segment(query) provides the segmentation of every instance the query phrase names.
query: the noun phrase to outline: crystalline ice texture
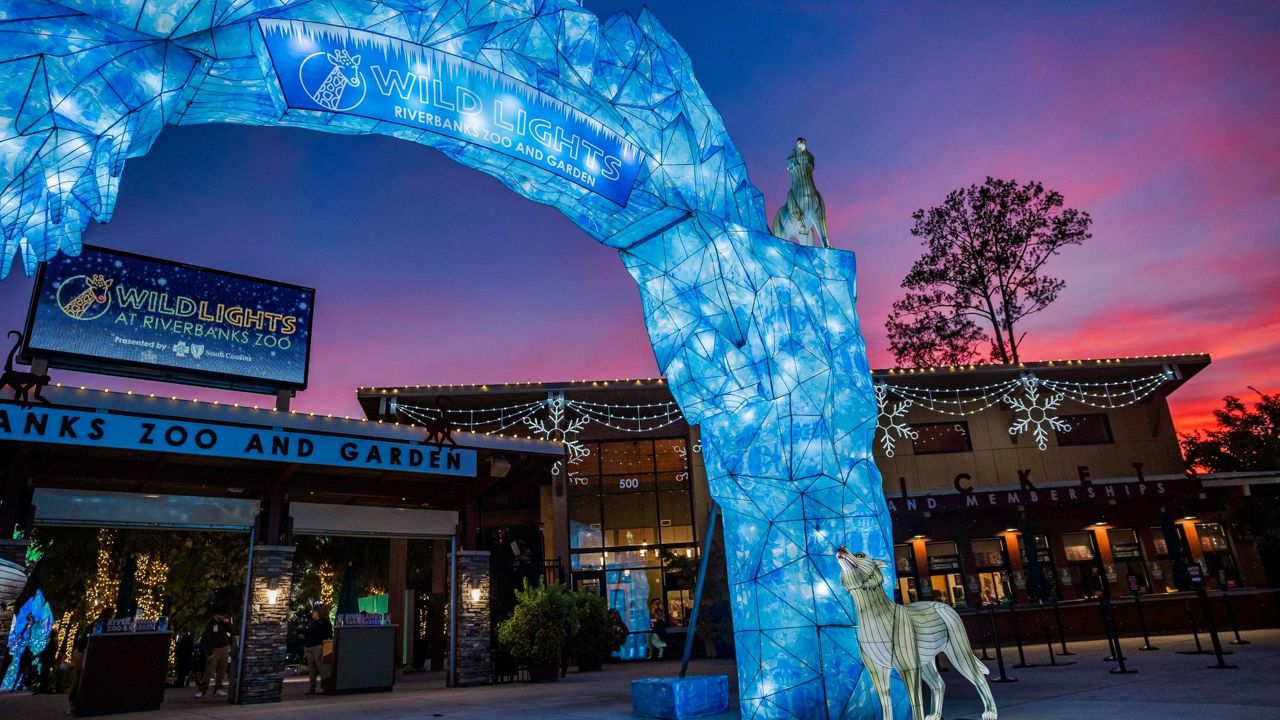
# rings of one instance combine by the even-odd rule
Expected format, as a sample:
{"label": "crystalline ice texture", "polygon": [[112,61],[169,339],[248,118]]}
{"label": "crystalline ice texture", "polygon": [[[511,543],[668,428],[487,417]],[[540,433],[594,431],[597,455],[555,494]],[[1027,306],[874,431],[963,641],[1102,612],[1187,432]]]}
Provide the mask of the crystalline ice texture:
{"label": "crystalline ice texture", "polygon": [[[762,198],[678,44],[647,11],[634,19],[622,13],[604,22],[569,0],[315,0],[304,2],[277,0],[15,0],[0,7],[5,32],[0,54],[0,264],[6,274],[17,255],[27,273],[58,252],[77,253],[86,224],[110,220],[125,158],[144,155],[165,126],[216,122],[301,127],[335,133],[381,133],[435,147],[461,163],[494,176],[520,195],[556,207],[596,239],[617,249],[641,289],[649,334],[660,366],[690,423],[701,424],[711,492],[724,509],[743,718],[878,717],[878,703],[858,658],[851,601],[839,586],[832,552],[840,543],[885,559],[891,555],[889,519],[870,449],[877,408],[854,308],[854,259],[850,253],[791,245],[768,235]],[[583,111],[643,150],[647,157],[625,209],[545,170],[479,146],[429,132],[351,115],[288,109],[263,48],[258,19],[306,20],[371,31],[440,50],[499,71]]]}

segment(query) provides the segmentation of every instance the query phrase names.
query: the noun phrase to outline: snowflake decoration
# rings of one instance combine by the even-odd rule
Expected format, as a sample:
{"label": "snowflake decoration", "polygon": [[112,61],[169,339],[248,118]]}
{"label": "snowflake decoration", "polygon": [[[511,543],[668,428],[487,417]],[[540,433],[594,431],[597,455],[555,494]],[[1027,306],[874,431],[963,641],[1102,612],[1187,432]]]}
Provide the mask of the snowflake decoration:
{"label": "snowflake decoration", "polygon": [[876,383],[874,390],[878,408],[878,418],[877,429],[881,434],[880,442],[882,449],[887,457],[894,457],[895,435],[900,439],[915,440],[918,436],[918,432],[914,431],[903,420],[913,403],[911,399],[905,399],[890,405],[888,398],[888,386],[883,383]]}
{"label": "snowflake decoration", "polygon": [[1017,415],[1021,413],[1022,417],[1015,419],[1009,429],[1009,433],[1016,436],[1030,430],[1039,450],[1047,450],[1048,431],[1070,432],[1071,426],[1052,413],[1058,409],[1065,397],[1064,393],[1059,392],[1042,396],[1039,389],[1040,380],[1031,374],[1021,379],[1020,383],[1024,389],[1024,398],[1015,399],[1006,394],[1003,399]]}
{"label": "snowflake decoration", "polygon": [[[563,392],[551,392],[546,400],[547,416],[545,420],[526,416],[523,422],[543,439],[563,442],[566,446],[569,465],[575,465],[590,454],[590,449],[577,440],[577,436],[583,427],[589,423],[589,418],[581,416],[568,420],[565,399]],[[552,468],[552,474],[558,476],[562,470],[564,462],[558,460]]]}

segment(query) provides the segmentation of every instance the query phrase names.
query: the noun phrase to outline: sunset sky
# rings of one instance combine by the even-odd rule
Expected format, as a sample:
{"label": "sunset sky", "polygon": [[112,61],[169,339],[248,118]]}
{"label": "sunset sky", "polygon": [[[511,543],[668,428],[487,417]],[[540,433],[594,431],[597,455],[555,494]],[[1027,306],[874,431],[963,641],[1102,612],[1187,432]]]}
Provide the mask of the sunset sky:
{"label": "sunset sky", "polygon": [[[835,247],[859,254],[859,308],[873,367],[890,366],[883,320],[920,245],[909,233],[912,212],[988,175],[1043,182],[1094,217],[1093,240],[1064,252],[1048,269],[1068,283],[1056,305],[1027,323],[1026,360],[1208,351],[1215,363],[1171,397],[1180,431],[1204,426],[1223,395],[1280,388],[1280,3],[887,3],[649,0],[646,4],[682,44],[773,211],[786,198],[786,155],[796,135],[808,137]],[[85,241],[317,288],[311,387],[294,402],[297,409],[356,415],[355,386],[651,376],[657,372],[642,321],[638,292],[617,258],[555,211],[523,200],[488,177],[454,164],[433,150],[383,137],[348,137],[293,130],[211,126],[167,129],[149,155],[127,163],[114,221],[89,230]],[[0,328],[21,327],[32,284],[17,271],[0,285]],[[55,373],[62,381],[143,390],[160,386]],[[585,2],[602,17],[641,2]],[[214,399],[211,392],[163,386],[163,393]]]}

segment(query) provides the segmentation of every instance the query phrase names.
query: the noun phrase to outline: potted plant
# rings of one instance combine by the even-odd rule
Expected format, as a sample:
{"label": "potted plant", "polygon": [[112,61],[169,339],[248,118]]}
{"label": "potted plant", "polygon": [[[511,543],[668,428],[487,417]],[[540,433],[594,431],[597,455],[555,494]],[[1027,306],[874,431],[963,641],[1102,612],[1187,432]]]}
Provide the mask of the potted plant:
{"label": "potted plant", "polygon": [[577,591],[568,594],[578,628],[567,644],[569,653],[575,659],[579,672],[599,671],[604,661],[626,641],[627,629],[617,611],[610,609],[604,599],[596,593],[588,591]]}
{"label": "potted plant", "polygon": [[528,666],[530,682],[546,682],[558,679],[560,663],[567,641],[574,629],[572,607],[563,586],[540,583],[532,586],[526,581],[523,589],[516,591],[517,603],[510,618],[499,624],[498,641],[511,655]]}

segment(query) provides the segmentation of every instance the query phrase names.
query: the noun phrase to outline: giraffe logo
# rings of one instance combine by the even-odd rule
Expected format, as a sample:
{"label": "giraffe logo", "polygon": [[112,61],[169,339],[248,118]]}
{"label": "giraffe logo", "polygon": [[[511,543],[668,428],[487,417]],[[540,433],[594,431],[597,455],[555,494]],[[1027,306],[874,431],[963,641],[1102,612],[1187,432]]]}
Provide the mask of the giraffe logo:
{"label": "giraffe logo", "polygon": [[[304,59],[299,67],[299,81],[306,94],[320,107],[333,112],[343,112],[352,110],[364,100],[367,90],[360,68],[361,55],[351,56],[345,48],[329,52],[317,52]],[[349,89],[359,91],[348,93]]]}
{"label": "giraffe logo", "polygon": [[110,309],[111,303],[110,289],[114,283],[114,279],[109,279],[100,274],[88,275],[80,275],[69,277],[57,287],[57,301],[59,306],[66,315],[76,320],[93,320],[103,316]]}

